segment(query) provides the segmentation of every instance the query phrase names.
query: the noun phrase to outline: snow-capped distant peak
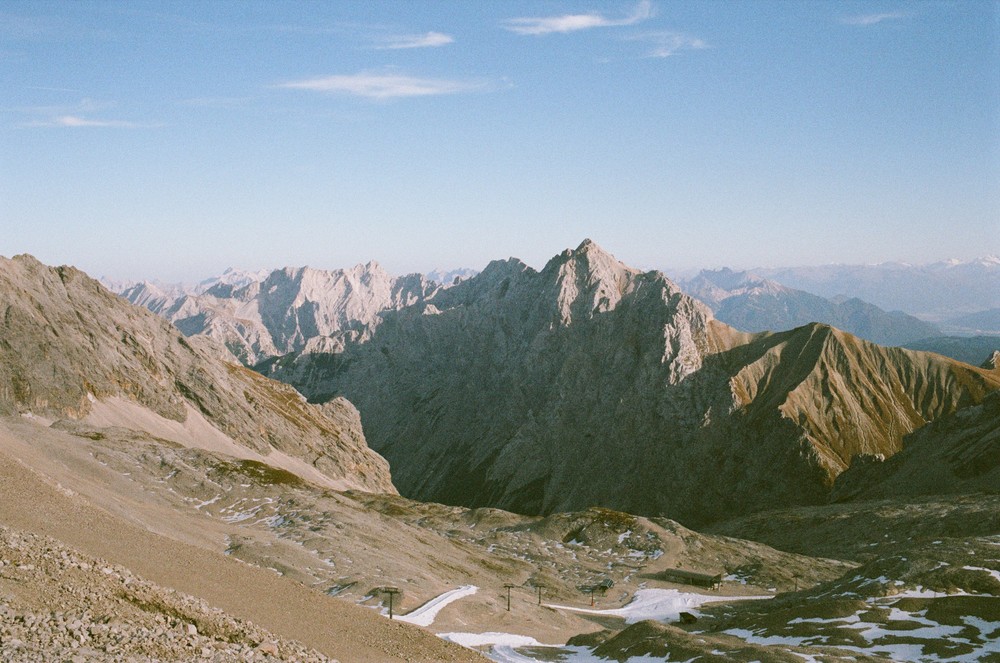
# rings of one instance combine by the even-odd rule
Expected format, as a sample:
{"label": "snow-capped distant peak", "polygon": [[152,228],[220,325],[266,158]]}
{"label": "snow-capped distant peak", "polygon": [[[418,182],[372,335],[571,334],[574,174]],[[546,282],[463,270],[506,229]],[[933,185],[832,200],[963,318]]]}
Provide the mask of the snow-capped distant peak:
{"label": "snow-capped distant peak", "polygon": [[445,287],[447,287],[469,279],[478,274],[480,271],[470,268],[459,268],[450,270],[436,269],[426,273],[424,276],[427,280],[440,284]]}
{"label": "snow-capped distant peak", "polygon": [[1000,267],[1000,257],[994,254],[988,254],[981,257],[969,260],[963,260],[955,258],[944,260],[934,264],[929,267],[936,267],[950,270],[959,269],[966,267],[993,269]]}

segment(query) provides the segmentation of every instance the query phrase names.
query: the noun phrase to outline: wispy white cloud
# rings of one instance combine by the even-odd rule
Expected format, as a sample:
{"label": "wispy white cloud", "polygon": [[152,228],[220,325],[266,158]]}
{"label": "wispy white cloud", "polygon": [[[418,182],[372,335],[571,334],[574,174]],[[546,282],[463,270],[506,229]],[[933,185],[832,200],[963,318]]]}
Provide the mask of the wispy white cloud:
{"label": "wispy white cloud", "polygon": [[425,78],[389,73],[378,73],[362,72],[357,74],[347,75],[336,75],[282,83],[278,87],[290,89],[300,89],[321,92],[346,94],[380,100],[405,97],[434,96],[467,92],[484,89],[486,85],[480,81],[448,79]]}
{"label": "wispy white cloud", "polygon": [[85,118],[78,115],[62,115],[46,120],[41,120],[28,123],[23,126],[38,127],[63,127],[67,128],[98,127],[137,128],[147,126],[151,126],[131,122],[116,120],[102,120]]}
{"label": "wispy white cloud", "polygon": [[892,12],[890,13],[882,13],[870,14],[847,17],[841,19],[841,23],[848,25],[863,26],[875,25],[884,21],[906,18],[907,14],[900,12]]}
{"label": "wispy white cloud", "polygon": [[[21,106],[10,109],[20,113],[41,116],[78,115],[106,111],[117,106],[114,102],[84,98],[73,104],[65,104]],[[53,88],[33,88],[37,89],[55,89]]]}
{"label": "wispy white cloud", "polygon": [[641,0],[634,10],[626,16],[618,19],[610,18],[595,12],[584,14],[568,14],[559,16],[543,17],[525,17],[509,19],[503,22],[503,27],[508,30],[523,35],[544,35],[554,33],[564,33],[601,27],[611,27],[635,25],[649,18],[654,14],[650,0]]}
{"label": "wispy white cloud", "polygon": [[[7,109],[27,117],[27,121],[19,123],[19,127],[56,127],[73,128],[96,127],[139,128],[157,127],[163,125],[112,119],[106,119],[106,117],[117,104],[110,101],[102,101],[85,98],[74,104],[24,106]],[[70,91],[69,89],[51,88],[36,86],[29,86],[33,89],[64,91]],[[103,114],[105,118],[97,117]]]}
{"label": "wispy white cloud", "polygon": [[449,35],[437,32],[428,32],[424,34],[412,35],[402,35],[390,36],[383,39],[377,48],[382,49],[405,49],[435,47],[443,46],[454,42],[454,38]]}
{"label": "wispy white cloud", "polygon": [[648,42],[651,48],[646,57],[657,58],[664,58],[672,56],[679,51],[688,50],[699,50],[709,48],[708,44],[702,39],[675,32],[650,32],[629,37],[628,40]]}
{"label": "wispy white cloud", "polygon": [[70,88],[55,87],[43,86],[25,86],[29,89],[44,91],[57,92],[79,93],[81,90]]}

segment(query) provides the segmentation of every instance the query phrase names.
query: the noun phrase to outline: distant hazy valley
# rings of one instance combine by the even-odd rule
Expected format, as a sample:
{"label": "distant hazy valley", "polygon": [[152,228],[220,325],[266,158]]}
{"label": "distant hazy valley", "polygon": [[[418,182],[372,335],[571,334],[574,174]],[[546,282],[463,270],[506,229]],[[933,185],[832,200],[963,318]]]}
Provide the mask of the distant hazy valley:
{"label": "distant hazy valley", "polygon": [[[134,283],[107,288],[71,267],[48,267],[28,256],[0,260],[0,497],[0,657],[16,660],[115,660],[130,656],[180,660],[440,660],[639,660],[992,660],[1000,656],[1000,290],[1000,262],[702,272],[685,282],[628,267],[589,239],[535,269],[511,257],[482,269],[393,277],[375,262],[339,270],[288,268],[258,273],[231,271],[192,287]],[[722,577],[721,591],[684,585],[676,570]],[[385,618],[388,585],[398,589],[395,622]]]}

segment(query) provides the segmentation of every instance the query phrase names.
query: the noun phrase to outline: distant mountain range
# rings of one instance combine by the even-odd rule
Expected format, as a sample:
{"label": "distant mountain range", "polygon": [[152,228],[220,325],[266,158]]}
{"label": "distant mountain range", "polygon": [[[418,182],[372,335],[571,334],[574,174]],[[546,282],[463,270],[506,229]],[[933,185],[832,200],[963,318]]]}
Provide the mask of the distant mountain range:
{"label": "distant mountain range", "polygon": [[938,336],[905,343],[903,347],[914,350],[936,353],[974,365],[979,365],[996,351],[1000,349],[1000,336],[992,335],[990,336]]}
{"label": "distant mountain range", "polygon": [[978,312],[949,319],[947,321],[948,326],[953,329],[969,333],[981,333],[986,332],[995,334],[1000,336],[1000,307]]}
{"label": "distant mountain range", "polygon": [[751,332],[788,330],[813,322],[828,324],[880,345],[901,345],[915,340],[941,335],[938,327],[898,311],[888,313],[873,305],[856,298],[842,298],[828,299],[782,285],[749,272],[722,269],[701,271],[695,278],[680,283],[685,292],[709,305],[718,319],[738,329]]}
{"label": "distant mountain range", "polygon": [[860,298],[886,310],[900,310],[927,320],[938,321],[990,309],[1000,308],[1000,257],[992,255],[970,261],[951,260],[923,265],[914,265],[903,263],[887,263],[876,265],[836,265],[784,268],[759,268],[752,270],[754,274],[774,280],[786,286],[828,297],[843,296]]}

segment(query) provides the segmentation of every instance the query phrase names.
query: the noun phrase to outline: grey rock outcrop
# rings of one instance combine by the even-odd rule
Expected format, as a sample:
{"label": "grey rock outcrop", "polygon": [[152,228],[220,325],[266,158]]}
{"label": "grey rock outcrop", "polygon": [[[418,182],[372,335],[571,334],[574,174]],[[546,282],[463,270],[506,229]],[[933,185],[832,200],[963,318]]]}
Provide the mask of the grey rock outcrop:
{"label": "grey rock outcrop", "polygon": [[394,492],[385,460],[367,447],[353,406],[341,400],[321,408],[309,404],[292,388],[237,365],[219,360],[220,350],[207,339],[187,339],[165,320],[110,293],[102,285],[72,267],[49,268],[30,256],[0,260],[0,415],[31,414],[52,419],[83,419],[100,403],[117,399],[140,406],[167,421],[184,422],[193,417],[202,417],[209,423],[202,435],[230,440],[265,457],[276,450],[305,463],[345,487]]}
{"label": "grey rock outcrop", "polygon": [[234,272],[204,283],[205,287],[192,291],[165,290],[149,283],[138,283],[120,294],[131,302],[143,306],[172,322],[187,336],[204,335],[221,342],[242,363],[249,366],[272,357],[298,351],[338,351],[345,343],[367,338],[379,323],[383,311],[396,309],[423,301],[437,289],[437,285],[416,274],[394,278],[374,261],[347,269],[327,271],[307,267],[276,270],[261,278]]}

